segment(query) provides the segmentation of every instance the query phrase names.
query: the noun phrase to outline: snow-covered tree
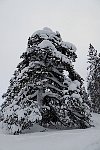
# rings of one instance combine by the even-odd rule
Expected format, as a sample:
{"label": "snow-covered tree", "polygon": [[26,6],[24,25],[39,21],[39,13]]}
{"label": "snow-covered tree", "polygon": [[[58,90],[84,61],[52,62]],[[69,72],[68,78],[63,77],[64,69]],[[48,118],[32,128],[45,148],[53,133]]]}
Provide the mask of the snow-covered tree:
{"label": "snow-covered tree", "polygon": [[[76,127],[75,121],[77,121],[77,127],[83,127],[89,125],[89,117],[87,120],[87,115],[85,111],[85,106],[82,100],[80,91],[81,91],[82,79],[75,71],[73,67],[72,62],[74,62],[77,57],[75,53],[77,48],[72,44],[68,42],[63,42],[59,32],[53,32],[50,28],[45,28],[42,30],[36,31],[28,40],[27,50],[23,53],[21,57],[23,59],[18,65],[13,77],[10,81],[10,85],[7,91],[3,96],[5,102],[1,105],[4,118],[3,123],[6,123],[11,132],[13,133],[17,132],[18,133],[34,124],[36,122],[40,120],[42,125],[48,125],[61,123],[65,126],[71,126]],[[69,76],[68,82],[66,78],[66,85],[65,82],[65,78],[64,71],[68,72],[68,78]],[[65,90],[67,90],[68,99],[65,100]],[[70,124],[68,121],[68,115],[71,111],[70,118]],[[77,91],[77,87],[80,87],[80,90]],[[70,101],[67,104],[66,101],[68,100]],[[79,124],[82,120],[82,125]],[[74,92],[72,91],[74,87]],[[76,119],[71,119],[74,117]],[[88,122],[86,125],[86,121]],[[79,110],[78,108],[79,105]]]}
{"label": "snow-covered tree", "polygon": [[90,43],[88,59],[88,63],[90,64],[88,68],[87,68],[89,72],[88,77],[88,90],[89,94],[92,104],[92,110],[95,112],[100,113],[100,53],[98,56],[97,51],[96,49],[95,51],[95,49]]}
{"label": "snow-covered tree", "polygon": [[90,116],[89,109],[87,104],[88,98],[84,97],[84,91],[82,85],[82,80],[80,76],[75,72],[74,72],[77,77],[77,78],[74,79],[76,80],[71,80],[73,79],[69,78],[69,75],[65,76],[64,83],[65,86],[66,84],[66,87],[63,91],[63,96],[64,94],[61,108],[62,115],[61,119],[63,123],[63,125],[64,125],[71,128],[86,128],[90,126],[90,118],[89,120]]}

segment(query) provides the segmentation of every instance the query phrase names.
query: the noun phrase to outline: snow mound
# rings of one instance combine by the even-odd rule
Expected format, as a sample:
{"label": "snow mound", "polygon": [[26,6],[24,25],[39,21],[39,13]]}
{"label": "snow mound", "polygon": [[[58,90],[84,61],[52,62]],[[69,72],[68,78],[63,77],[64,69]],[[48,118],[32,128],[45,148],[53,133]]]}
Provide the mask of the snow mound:
{"label": "snow mound", "polygon": [[51,34],[55,35],[56,33],[51,30],[50,28],[46,27],[44,28],[42,29],[44,30],[39,30],[33,33],[31,37],[33,37],[37,35],[38,35],[42,38],[48,39],[48,38]]}
{"label": "snow mound", "polygon": [[49,48],[55,49],[55,46],[48,40],[43,40],[39,45],[38,43],[38,47],[42,48],[46,48],[51,47]]}
{"label": "snow mound", "polygon": [[46,27],[45,27],[42,29],[48,32],[53,32],[50,28]]}
{"label": "snow mound", "polygon": [[48,27],[44,27],[43,30],[39,30],[33,33],[31,37],[32,38],[36,37],[37,34],[40,38],[41,38],[45,40],[53,40],[51,39],[56,40],[57,44],[62,46],[62,47],[66,48],[71,52],[76,52],[76,48],[75,45],[69,42],[66,42],[62,41],[62,39],[59,32],[58,31],[54,32],[49,28]]}

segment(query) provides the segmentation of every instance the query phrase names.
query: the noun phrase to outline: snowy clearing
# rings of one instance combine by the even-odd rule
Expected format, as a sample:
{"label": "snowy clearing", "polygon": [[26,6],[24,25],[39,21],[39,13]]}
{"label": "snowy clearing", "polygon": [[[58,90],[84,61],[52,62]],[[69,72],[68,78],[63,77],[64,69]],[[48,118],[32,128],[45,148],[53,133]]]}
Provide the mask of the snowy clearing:
{"label": "snowy clearing", "polygon": [[[38,150],[42,150],[40,149],[47,150],[100,150],[100,115],[96,114],[93,114],[94,125],[96,126],[88,129],[83,129],[79,130],[79,129],[70,130],[56,131],[52,130],[44,132],[40,132],[30,133],[19,135],[8,135],[3,133],[1,129],[0,134],[0,150]],[[38,131],[42,131],[43,130],[42,126],[41,128],[35,127],[35,130]]]}

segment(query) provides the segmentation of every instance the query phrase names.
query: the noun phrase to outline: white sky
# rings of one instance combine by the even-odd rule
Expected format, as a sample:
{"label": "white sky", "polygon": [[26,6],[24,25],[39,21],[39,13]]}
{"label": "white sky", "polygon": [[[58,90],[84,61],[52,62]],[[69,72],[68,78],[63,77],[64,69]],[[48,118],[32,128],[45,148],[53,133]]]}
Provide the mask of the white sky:
{"label": "white sky", "polygon": [[78,58],[76,61],[75,66],[77,72],[85,79],[86,79],[87,72],[86,67],[87,69],[87,63],[86,65],[88,51],[89,43],[92,43],[99,53],[100,51],[100,0],[0,0],[0,100],[1,98],[0,103],[2,102],[1,96],[6,90],[9,84],[9,81],[16,67],[20,61],[19,57],[26,49],[27,41],[28,37],[32,35],[32,33],[39,29],[41,29],[46,26],[51,28],[51,29],[55,31],[59,31],[64,41],[68,41],[76,45]]}

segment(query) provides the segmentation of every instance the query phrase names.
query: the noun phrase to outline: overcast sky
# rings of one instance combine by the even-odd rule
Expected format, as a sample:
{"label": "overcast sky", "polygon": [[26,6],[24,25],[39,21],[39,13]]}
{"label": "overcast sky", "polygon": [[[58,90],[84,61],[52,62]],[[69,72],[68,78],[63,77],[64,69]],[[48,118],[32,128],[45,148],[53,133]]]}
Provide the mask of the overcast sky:
{"label": "overcast sky", "polygon": [[87,71],[86,72],[87,62],[86,64],[88,51],[89,43],[92,43],[96,49],[100,52],[100,0],[0,0],[0,100],[1,98],[0,103],[2,102],[1,96],[6,90],[9,84],[9,81],[17,65],[20,61],[19,57],[26,49],[28,37],[32,35],[32,33],[39,29],[41,29],[44,27],[49,27],[54,31],[59,31],[64,41],[68,41],[76,45],[78,58],[76,61],[75,66],[77,72],[85,79],[86,79]]}

